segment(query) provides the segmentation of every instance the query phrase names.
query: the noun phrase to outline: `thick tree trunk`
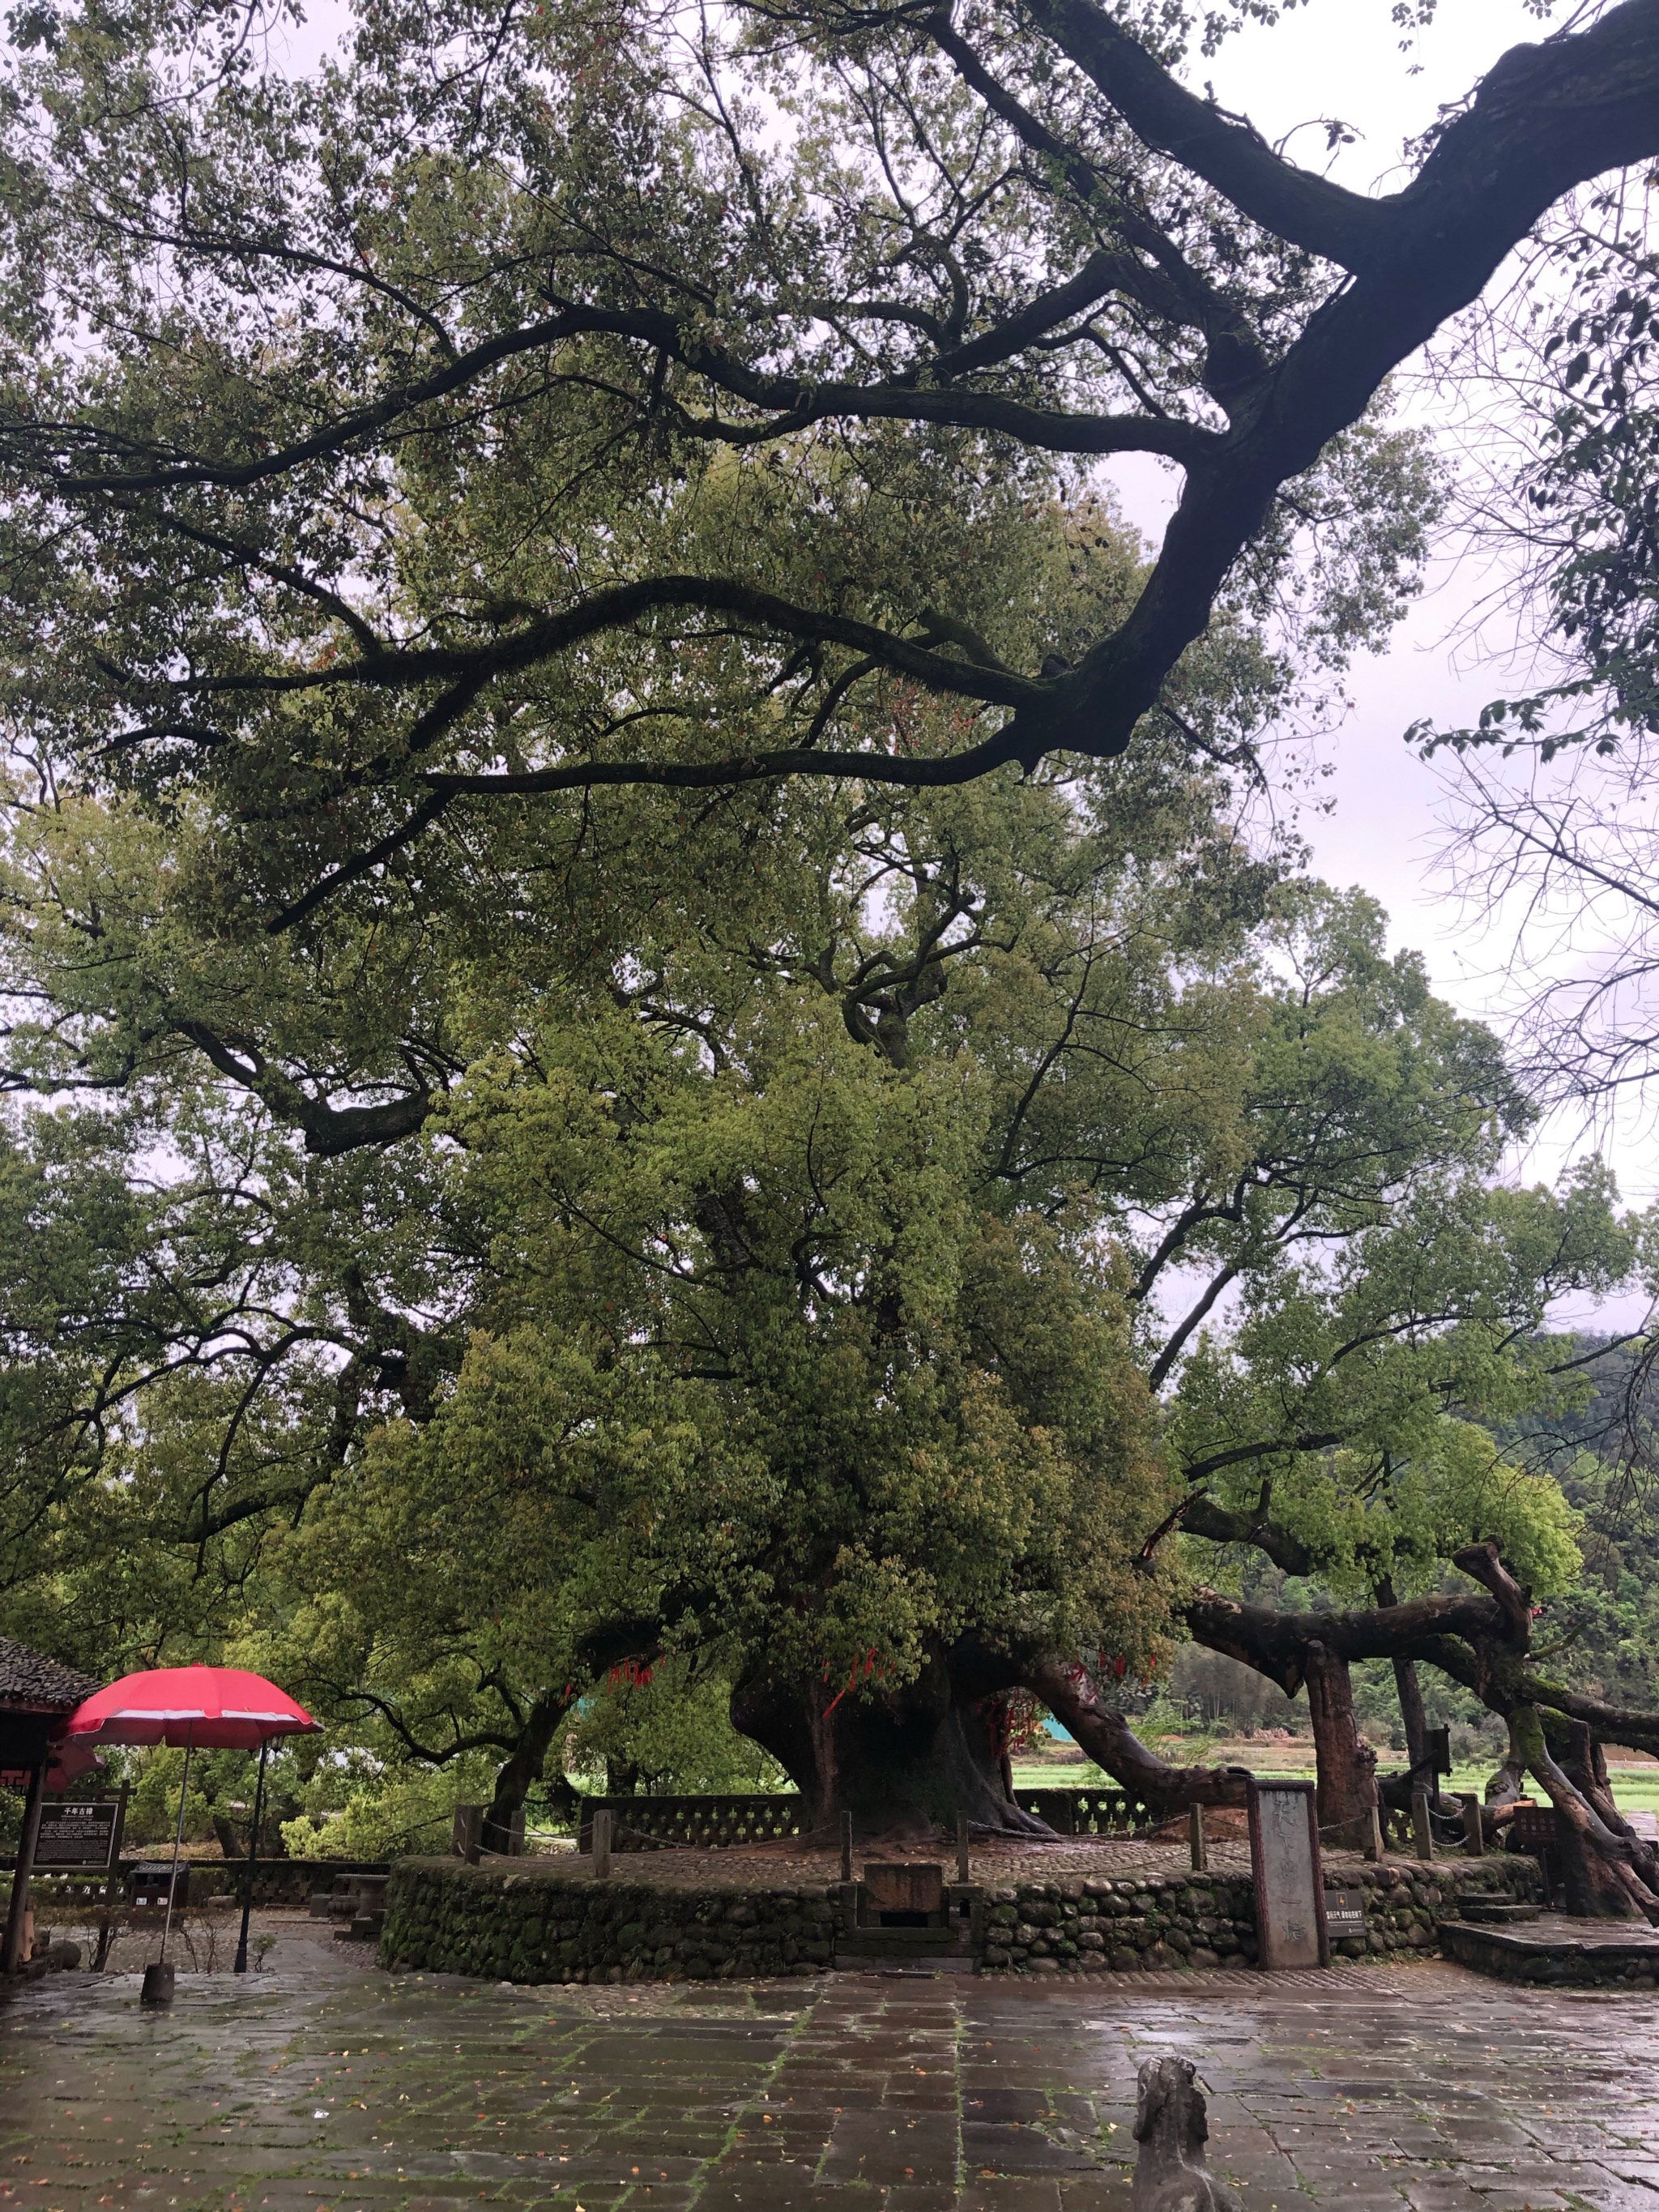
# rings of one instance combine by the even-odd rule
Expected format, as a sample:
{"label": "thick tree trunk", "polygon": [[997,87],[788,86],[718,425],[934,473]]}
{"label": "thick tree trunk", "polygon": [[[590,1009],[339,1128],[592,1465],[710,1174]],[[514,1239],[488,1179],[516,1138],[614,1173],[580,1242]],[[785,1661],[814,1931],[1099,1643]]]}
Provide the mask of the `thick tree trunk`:
{"label": "thick tree trunk", "polygon": [[1426,1756],[1426,1714],[1416,1661],[1397,1656],[1392,1662],[1406,1742],[1408,1768],[1419,1768]]}
{"label": "thick tree trunk", "polygon": [[1659,1894],[1659,1855],[1645,1839],[1639,1838],[1615,1802],[1608,1777],[1604,1750],[1585,1722],[1572,1720],[1565,1724],[1566,1745],[1559,1758],[1560,1769],[1606,1829],[1629,1846],[1631,1867],[1647,1889]]}
{"label": "thick tree trunk", "polygon": [[1024,1680],[1098,1765],[1162,1816],[1192,1806],[1243,1806],[1247,1802],[1249,1775],[1245,1769],[1170,1767],[1138,1741],[1123,1714],[1108,1705],[1084,1667],[1051,1659],[1033,1663],[1024,1668]]}
{"label": "thick tree trunk", "polygon": [[[1276,1616],[1200,1589],[1188,1603],[1188,1621],[1199,1643],[1231,1656],[1274,1682],[1290,1697],[1306,1686],[1316,1751],[1318,1822],[1331,1841],[1359,1847],[1370,1838],[1371,1809],[1378,1802],[1375,1753],[1360,1735],[1354,1710],[1349,1661],[1352,1615]],[[1418,1607],[1389,1607],[1376,1608],[1373,1619],[1391,1618],[1384,1640],[1437,1626],[1440,1615]]]}
{"label": "thick tree trunk", "polygon": [[1635,1833],[1617,1807],[1612,1793],[1604,1751],[1586,1722],[1571,1721],[1565,1724],[1566,1742],[1559,1753],[1562,1771],[1592,1806],[1598,1817],[1614,1832],[1632,1836]]}
{"label": "thick tree trunk", "polygon": [[1519,1703],[1510,1716],[1512,1755],[1522,1760],[1545,1789],[1555,1809],[1567,1911],[1583,1917],[1659,1920],[1659,1894],[1645,1881],[1638,1862],[1646,1862],[1651,1872],[1652,1854],[1637,1843],[1620,1818],[1617,1830],[1608,1826],[1556,1760],[1549,1748],[1541,1717],[1534,1706]]}
{"label": "thick tree trunk", "polygon": [[1513,1806],[1523,1794],[1526,1779],[1525,1771],[1512,1747],[1504,1759],[1487,1782],[1484,1794],[1485,1803],[1489,1809],[1497,1810]]}
{"label": "thick tree trunk", "polygon": [[744,1677],[734,1688],[730,1709],[733,1726],[762,1745],[783,1766],[807,1802],[813,1832],[824,1838],[839,1835],[842,1815],[851,1814],[854,1835],[861,1840],[950,1835],[961,1814],[978,1831],[1048,1838],[1053,1832],[1015,1804],[1009,1789],[995,1698],[972,1695],[975,1686],[940,1657],[927,1664],[918,1680],[890,1693],[838,1695],[818,1682],[783,1682],[756,1674]]}
{"label": "thick tree trunk", "polygon": [[[1427,1719],[1416,1661],[1408,1656],[1395,1654],[1391,1662],[1405,1738],[1408,1770],[1420,1767],[1426,1755]],[[1376,1585],[1379,1606],[1392,1607],[1398,1603],[1397,1595],[1390,1576],[1384,1575]]]}
{"label": "thick tree trunk", "polygon": [[1334,1844],[1360,1848],[1370,1836],[1370,1813],[1377,1802],[1375,1752],[1358,1733],[1349,1664],[1316,1640],[1306,1648],[1305,1679],[1316,1749],[1317,1812],[1322,1835]]}
{"label": "thick tree trunk", "polygon": [[483,1818],[482,1840],[484,1850],[505,1850],[514,1817],[523,1808],[528,1791],[540,1781],[549,1750],[572,1701],[561,1693],[549,1692],[534,1701],[515,1747],[498,1772],[491,1803]]}
{"label": "thick tree trunk", "polygon": [[1568,1736],[1569,1723],[1551,1714],[1548,1724],[1578,1753],[1591,1790],[1588,1796],[1558,1762],[1551,1748],[1545,1717],[1526,1691],[1532,1686],[1524,1671],[1533,1620],[1529,1592],[1508,1571],[1495,1542],[1464,1547],[1453,1563],[1483,1586],[1495,1601],[1504,1624],[1503,1633],[1476,1647],[1475,1684],[1489,1708],[1503,1713],[1510,1729],[1511,1761],[1530,1771],[1543,1786],[1556,1812],[1568,1911],[1584,1917],[1659,1921],[1659,1856],[1633,1835],[1605,1791],[1612,1821],[1604,1820],[1592,1799],[1605,1790],[1605,1772],[1588,1735]]}

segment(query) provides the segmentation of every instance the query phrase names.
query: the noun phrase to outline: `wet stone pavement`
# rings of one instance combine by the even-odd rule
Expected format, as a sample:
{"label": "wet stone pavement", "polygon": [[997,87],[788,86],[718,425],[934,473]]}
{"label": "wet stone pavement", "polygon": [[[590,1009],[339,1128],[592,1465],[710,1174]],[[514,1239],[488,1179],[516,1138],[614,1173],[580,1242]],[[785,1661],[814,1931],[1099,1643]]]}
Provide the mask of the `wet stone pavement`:
{"label": "wet stone pavement", "polygon": [[283,1926],[266,1973],[181,1975],[172,2014],[142,2013],[136,1976],[58,1975],[0,2002],[0,2208],[75,2212],[106,2206],[164,2212],[457,2212],[470,2204],[797,2212],[1127,2212],[1135,2069],[1145,2056],[1172,2051],[1194,2057],[1210,2097],[1212,2166],[1237,2186],[1248,2212],[1337,2203],[1355,2211],[1659,2205],[1659,1998],[1607,1992],[1522,1993],[1443,1965],[1353,1966],[1322,1976],[1110,1976],[1030,1986],[952,1975],[839,1974],[814,1982],[528,1990],[445,1977],[385,1976],[297,1923]]}

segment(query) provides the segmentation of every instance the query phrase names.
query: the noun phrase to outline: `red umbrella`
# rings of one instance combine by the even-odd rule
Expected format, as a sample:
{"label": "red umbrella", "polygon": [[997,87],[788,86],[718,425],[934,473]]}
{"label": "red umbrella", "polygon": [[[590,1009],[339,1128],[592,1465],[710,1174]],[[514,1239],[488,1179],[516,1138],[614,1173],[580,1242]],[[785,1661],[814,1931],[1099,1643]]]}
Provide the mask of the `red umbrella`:
{"label": "red umbrella", "polygon": [[68,1741],[135,1745],[167,1744],[186,1747],[253,1749],[278,1735],[315,1731],[320,1725],[288,1694],[258,1674],[240,1668],[196,1666],[149,1670],[125,1676],[88,1698],[70,1716],[60,1734]]}
{"label": "red umbrella", "polygon": [[165,2003],[172,1995],[165,1954],[176,1887],[191,1759],[194,1748],[260,1749],[260,1763],[235,1972],[246,1971],[248,1929],[269,1741],[276,1736],[318,1731],[321,1725],[283,1691],[262,1676],[245,1669],[199,1666],[149,1670],[124,1676],[82,1702],[56,1734],[69,1747],[101,1743],[184,1746],[185,1757],[173,1865],[160,1956],[145,1972],[145,1999]]}

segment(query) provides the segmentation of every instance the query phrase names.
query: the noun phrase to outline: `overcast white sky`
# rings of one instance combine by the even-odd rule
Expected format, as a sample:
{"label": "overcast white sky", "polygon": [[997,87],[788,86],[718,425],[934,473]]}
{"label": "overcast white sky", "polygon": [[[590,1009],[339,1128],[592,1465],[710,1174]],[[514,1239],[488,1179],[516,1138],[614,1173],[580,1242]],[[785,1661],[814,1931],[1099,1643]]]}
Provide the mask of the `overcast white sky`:
{"label": "overcast white sky", "polygon": [[[1492,965],[1510,949],[1500,942],[1474,942],[1442,884],[1427,880],[1430,859],[1444,841],[1436,819],[1440,794],[1434,771],[1414,762],[1400,740],[1407,724],[1425,715],[1447,722],[1472,721],[1482,703],[1503,690],[1502,678],[1466,637],[1471,609],[1485,588],[1480,573],[1469,564],[1442,572],[1384,658],[1363,661],[1353,673],[1354,715],[1328,745],[1336,807],[1324,825],[1312,824],[1321,871],[1340,881],[1364,883],[1394,915],[1398,939],[1428,953],[1438,986],[1473,1012],[1487,1010],[1495,982]],[[1273,29],[1244,32],[1216,57],[1212,77],[1218,96],[1277,140],[1311,118],[1337,117],[1360,133],[1356,143],[1338,149],[1332,172],[1356,189],[1388,190],[1400,183],[1403,143],[1432,122],[1440,104],[1460,100],[1509,46],[1539,36],[1540,23],[1518,0],[1443,0],[1437,20],[1405,55],[1388,0],[1312,0]],[[1312,162],[1319,158],[1322,135],[1310,130],[1291,141],[1285,151]]]}
{"label": "overcast white sky", "polygon": [[[1505,927],[1483,928],[1454,896],[1444,869],[1449,817],[1438,775],[1406,749],[1401,734],[1419,717],[1455,726],[1473,722],[1483,703],[1510,688],[1492,653],[1508,641],[1495,622],[1476,641],[1471,625],[1492,580],[1474,562],[1447,561],[1385,654],[1360,661],[1348,680],[1353,711],[1322,745],[1332,811],[1303,817],[1318,872],[1338,884],[1361,884],[1381,900],[1392,917],[1394,943],[1423,951],[1437,989],[1467,1012],[1498,1020],[1524,995],[1528,949]],[[1440,105],[1461,100],[1502,52],[1546,30],[1518,0],[1441,0],[1439,19],[1403,54],[1388,0],[1312,0],[1272,29],[1252,28],[1229,42],[1206,70],[1218,99],[1277,141],[1295,131],[1285,152],[1312,165],[1322,160],[1323,133],[1298,125],[1338,117],[1359,135],[1335,155],[1331,172],[1357,190],[1389,190],[1401,180],[1403,145],[1431,123]],[[1597,1141],[1613,1163],[1628,1200],[1645,1206],[1659,1194],[1659,1138],[1651,1106],[1632,1101],[1620,1124]],[[1525,1177],[1547,1178],[1589,1146],[1578,1120],[1559,1115],[1516,1167]],[[1118,484],[1133,520],[1155,535],[1174,487],[1149,463],[1124,467]],[[1647,1303],[1638,1295],[1601,1310],[1562,1309],[1560,1321],[1614,1328],[1637,1326]]]}

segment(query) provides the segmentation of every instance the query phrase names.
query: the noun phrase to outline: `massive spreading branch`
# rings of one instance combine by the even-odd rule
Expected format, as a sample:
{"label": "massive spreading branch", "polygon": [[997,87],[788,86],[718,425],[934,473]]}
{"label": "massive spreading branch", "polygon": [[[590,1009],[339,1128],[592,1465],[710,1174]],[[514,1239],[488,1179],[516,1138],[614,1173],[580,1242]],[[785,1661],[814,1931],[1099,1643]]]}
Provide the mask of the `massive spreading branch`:
{"label": "massive spreading branch", "polygon": [[[1090,0],[847,9],[829,0],[752,12],[724,45],[701,19],[606,4],[506,18],[458,1],[415,17],[381,14],[313,81],[259,75],[237,23],[210,53],[193,14],[139,34],[89,16],[56,17],[19,65],[9,123],[9,344],[0,456],[9,507],[3,571],[20,720],[132,776],[210,784],[231,819],[283,842],[285,884],[264,908],[276,930],[392,862],[455,807],[634,783],[696,790],[796,775],[949,784],[1055,752],[1119,755],[1230,594],[1285,563],[1296,526],[1330,527],[1344,450],[1391,371],[1470,301],[1551,204],[1586,179],[1659,151],[1659,0],[1625,0],[1593,23],[1505,54],[1438,128],[1402,189],[1372,198],[1297,166],[1185,82],[1181,52]],[[994,548],[996,490],[1126,452],[1162,456],[1184,481],[1163,546],[1129,599],[1033,665],[1000,657],[994,594],[963,572],[963,544]],[[965,702],[946,745],[908,744],[891,706],[908,688]]]}

